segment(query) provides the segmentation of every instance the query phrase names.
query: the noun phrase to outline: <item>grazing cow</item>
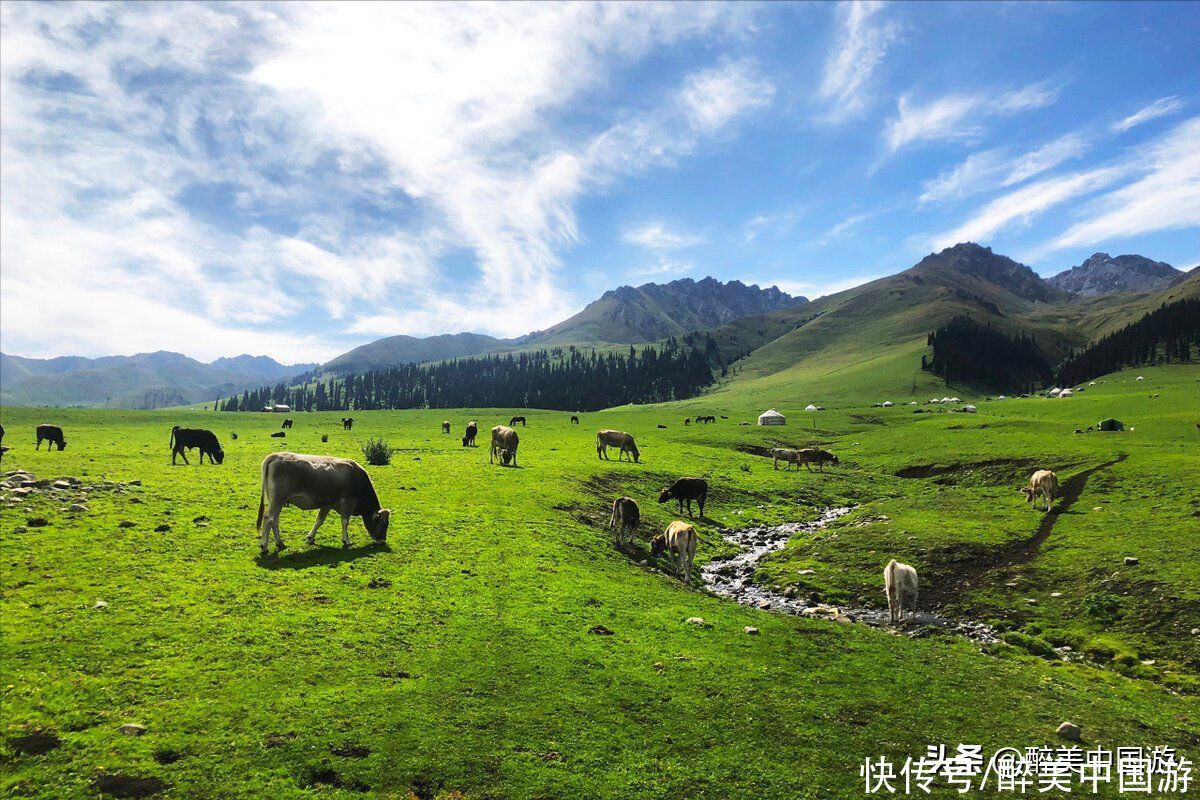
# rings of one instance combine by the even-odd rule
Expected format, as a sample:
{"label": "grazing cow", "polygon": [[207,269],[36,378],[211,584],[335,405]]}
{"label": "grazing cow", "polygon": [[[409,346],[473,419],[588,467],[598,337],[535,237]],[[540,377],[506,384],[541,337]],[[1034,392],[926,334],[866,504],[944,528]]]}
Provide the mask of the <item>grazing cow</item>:
{"label": "grazing cow", "polygon": [[805,448],[795,451],[798,463],[803,463],[808,471],[812,471],[809,464],[814,463],[818,464],[818,471],[823,471],[823,467],[826,462],[835,465],[839,465],[839,460],[837,456],[827,451],[817,448]]}
{"label": "grazing cow", "polygon": [[235,432],[231,432],[230,437],[231,435],[231,439],[236,441],[238,438],[238,434]]}
{"label": "grazing cow", "polygon": [[684,423],[685,426],[689,426],[691,423],[691,419],[689,418],[685,418]]}
{"label": "grazing cow", "polygon": [[508,427],[514,426],[519,422],[524,428],[526,425],[526,418],[523,416],[515,416],[511,419]]}
{"label": "grazing cow", "polygon": [[451,425],[450,421],[442,421],[442,430],[443,434],[449,434],[451,429]]}
{"label": "grazing cow", "polygon": [[692,501],[697,499],[699,506],[699,512],[702,519],[708,490],[708,485],[705,479],[684,477],[677,480],[669,487],[663,489],[658,500],[661,504],[673,499],[678,500],[680,513],[683,513],[685,501],[687,505],[687,513],[692,517]]}
{"label": "grazing cow", "polygon": [[354,422],[353,418],[342,418],[341,421],[343,425],[343,430],[351,430]]}
{"label": "grazing cow", "polygon": [[905,619],[906,608],[911,616],[915,615],[918,597],[918,576],[914,567],[891,560],[884,569],[885,589],[892,624],[897,624]]}
{"label": "grazing cow", "polygon": [[626,496],[622,496],[613,501],[612,510],[612,515],[610,520],[609,529],[616,532],[618,544],[624,543],[625,535],[628,532],[629,542],[633,542],[636,535],[636,529],[640,522],[640,510],[635,500]]}
{"label": "grazing cow", "polygon": [[281,431],[270,434],[270,438],[285,438],[287,434],[283,431]]}
{"label": "grazing cow", "polygon": [[618,461],[627,454],[636,462],[640,459],[640,453],[632,435],[621,431],[604,429],[597,432],[597,457],[608,461],[607,450],[609,446],[619,448]]}
{"label": "grazing cow", "polygon": [[572,425],[573,424],[580,424],[580,421],[578,416],[576,415],[572,415],[570,419]]}
{"label": "grazing cow", "polygon": [[770,450],[770,454],[773,459],[773,468],[777,470],[779,461],[785,462],[785,470],[790,468],[791,464],[795,464],[798,470],[800,463],[799,451],[793,449],[781,448],[775,448]]}
{"label": "grazing cow", "polygon": [[478,426],[476,421],[472,420],[467,424],[462,442],[464,447],[472,447],[476,446],[475,441],[478,431]]}
{"label": "grazing cow", "polygon": [[186,454],[187,449],[197,448],[200,452],[201,465],[205,456],[209,457],[210,463],[219,464],[223,463],[224,453],[215,434],[209,430],[199,429],[188,429],[174,426],[171,433],[170,444],[172,451],[172,464],[176,465],[178,456],[182,456],[186,465],[190,464]]}
{"label": "grazing cow", "polygon": [[1037,497],[1044,498],[1044,511],[1048,512],[1054,498],[1058,491],[1059,482],[1055,472],[1048,470],[1038,470],[1031,475],[1029,485],[1022,489],[1027,501],[1037,508]]}
{"label": "grazing cow", "polygon": [[48,450],[56,444],[59,451],[64,450],[67,444],[61,427],[45,424],[41,424],[36,427],[36,444],[35,449],[40,450],[40,445],[44,439],[48,443]]}
{"label": "grazing cow", "polygon": [[729,418],[725,415],[721,415],[720,418],[723,419],[727,420]]}
{"label": "grazing cow", "polygon": [[666,429],[669,427],[666,425],[662,424],[658,424],[656,427],[659,429]]}
{"label": "grazing cow", "polygon": [[697,535],[693,526],[680,520],[674,520],[663,533],[655,536],[651,542],[651,554],[656,557],[666,552],[673,563],[677,576],[680,580],[689,579],[697,545]]}
{"label": "grazing cow", "polygon": [[499,458],[503,466],[507,466],[511,460],[513,466],[517,466],[517,451],[519,440],[516,432],[510,427],[499,425],[492,429],[491,449],[489,455],[489,463],[494,463],[494,458]]}
{"label": "grazing cow", "polygon": [[283,429],[291,429],[293,426],[293,421],[290,417],[283,420],[281,427]]}
{"label": "grazing cow", "polygon": [[336,509],[342,520],[342,547],[349,547],[348,525],[351,516],[361,516],[368,533],[377,544],[385,542],[391,511],[381,508],[376,491],[367,472],[354,460],[331,457],[279,452],[268,455],[262,463],[262,482],[257,526],[261,529],[260,548],[263,555],[267,555],[270,533],[273,529],[277,550],[286,549],[279,528],[279,516],[283,507],[289,504],[303,510],[318,510],[317,518],[307,537],[308,544],[313,545],[317,531],[330,511]]}

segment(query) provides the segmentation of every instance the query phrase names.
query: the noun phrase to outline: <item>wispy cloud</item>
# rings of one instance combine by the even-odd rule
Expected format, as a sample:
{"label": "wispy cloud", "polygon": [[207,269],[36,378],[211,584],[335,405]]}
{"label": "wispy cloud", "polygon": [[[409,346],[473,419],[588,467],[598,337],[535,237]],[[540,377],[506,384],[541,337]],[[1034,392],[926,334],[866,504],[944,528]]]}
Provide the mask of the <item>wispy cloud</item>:
{"label": "wispy cloud", "polygon": [[1172,114],[1180,110],[1185,103],[1176,95],[1159,99],[1112,125],[1113,132],[1124,132],[1136,126],[1154,119]]}
{"label": "wispy cloud", "polygon": [[680,275],[692,271],[696,265],[690,262],[676,260],[665,257],[659,257],[655,264],[634,271],[633,274],[642,277],[661,276]]}
{"label": "wispy cloud", "polygon": [[1088,144],[1082,135],[1071,133],[1019,155],[1013,155],[1009,148],[999,148],[973,153],[952,169],[944,171],[924,184],[920,200],[923,204],[960,199],[999,188],[1013,186],[1052,169],[1069,160],[1079,158],[1088,150]]}
{"label": "wispy cloud", "polygon": [[997,94],[981,92],[972,94],[952,94],[921,104],[913,101],[911,95],[902,95],[898,102],[897,116],[888,122],[885,139],[889,151],[893,153],[908,145],[928,141],[978,138],[984,130],[983,119],[1008,116],[1048,105],[1056,100],[1057,92],[1040,83]]}
{"label": "wispy cloud", "polygon": [[839,5],[840,33],[825,65],[819,96],[829,105],[828,118],[835,122],[860,114],[868,105],[867,86],[872,75],[882,62],[888,49],[898,36],[899,26],[893,22],[877,19],[885,4],[868,0],[850,0]]}
{"label": "wispy cloud", "polygon": [[750,244],[759,239],[765,232],[778,236],[786,233],[792,230],[803,213],[802,209],[793,209],[776,213],[756,215],[744,223],[741,230],[743,244]]}
{"label": "wispy cloud", "polygon": [[701,237],[669,230],[662,222],[648,222],[625,231],[622,235],[622,239],[628,243],[652,250],[674,250],[692,246],[701,242]]}
{"label": "wispy cloud", "polygon": [[1045,252],[1157,231],[1192,228],[1200,225],[1200,116],[1177,126],[1165,135],[1139,151],[1132,161],[1139,169],[1141,177],[1128,184],[1097,198],[1084,212],[1084,219],[1074,224],[1039,251]]}
{"label": "wispy cloud", "polygon": [[835,240],[843,238],[854,228],[872,216],[871,212],[852,214],[831,227],[821,236],[817,242],[818,245],[825,245]]}
{"label": "wispy cloud", "polygon": [[[200,356],[230,355],[249,341],[271,343],[273,356],[313,358],[366,333],[433,333],[454,326],[509,335],[554,322],[574,309],[573,295],[559,285],[560,251],[580,240],[575,208],[582,197],[648,167],[672,165],[771,100],[775,87],[744,60],[694,67],[654,108],[617,106],[583,126],[560,127],[561,110],[603,84],[610,73],[675,43],[746,24],[746,13],[736,7],[703,4],[335,6],[166,4],[137,6],[4,4],[0,137],[5,174],[0,191],[0,249],[4,263],[1,324],[6,348],[33,354],[123,352],[169,346]],[[483,282],[513,289],[487,308],[448,291],[442,258],[465,250]],[[315,348],[306,330],[313,315],[339,321]],[[189,199],[214,192],[224,210],[208,215]],[[102,295],[122,314],[94,314]]]}

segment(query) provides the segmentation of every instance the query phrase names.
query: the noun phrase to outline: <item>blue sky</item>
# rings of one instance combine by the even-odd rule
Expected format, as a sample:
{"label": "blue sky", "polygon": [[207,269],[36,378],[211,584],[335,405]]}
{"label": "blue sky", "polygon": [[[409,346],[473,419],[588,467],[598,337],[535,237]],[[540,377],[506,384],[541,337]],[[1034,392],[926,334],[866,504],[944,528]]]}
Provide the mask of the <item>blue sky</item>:
{"label": "blue sky", "polygon": [[976,240],[1050,275],[1098,251],[1141,254],[1188,269],[1200,261],[1200,6],[1190,3],[495,4],[145,4],[137,5],[5,3],[0,9],[0,341],[5,352],[34,356],[176,350],[204,359],[250,351],[289,361],[321,360],[382,335],[473,331],[512,336],[555,323],[614,285],[714,275],[818,297],[903,268],[956,241]]}

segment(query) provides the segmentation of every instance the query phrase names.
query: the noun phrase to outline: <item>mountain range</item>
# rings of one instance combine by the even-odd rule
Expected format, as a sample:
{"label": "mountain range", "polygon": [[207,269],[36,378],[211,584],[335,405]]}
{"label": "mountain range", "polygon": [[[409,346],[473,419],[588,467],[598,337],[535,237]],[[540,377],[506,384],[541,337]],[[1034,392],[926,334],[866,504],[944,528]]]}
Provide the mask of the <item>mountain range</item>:
{"label": "mountain range", "polygon": [[283,365],[268,357],[245,355],[221,358],[206,364],[178,353],[159,351],[128,356],[110,356],[92,359],[75,356],[42,359],[28,358],[0,353],[0,402],[9,405],[71,405],[145,409],[207,401],[245,388],[292,378],[319,365],[315,364]]}
{"label": "mountain range", "polygon": [[1100,253],[1050,279],[1042,279],[1031,268],[977,244],[963,243],[929,255],[905,271],[813,301],[777,290],[708,278],[612,289],[570,318],[547,329],[508,340],[469,332],[428,337],[390,336],[358,347],[324,364],[282,365],[267,357],[237,356],[205,364],[178,354],[165,352],[91,359],[68,357],[43,360],[0,355],[0,400],[9,405],[105,405],[137,408],[200,402],[247,388],[282,381],[313,369],[336,376],[400,364],[551,347],[607,347],[653,342],[699,330],[708,331],[728,360],[735,360],[740,381],[771,377],[770,385],[806,390],[828,371],[870,371],[877,386],[880,365],[895,383],[893,391],[908,390],[927,378],[917,373],[926,333],[961,314],[1011,333],[1030,333],[1050,362],[1176,297],[1200,295],[1200,269],[1186,273],[1135,254],[1113,257]]}

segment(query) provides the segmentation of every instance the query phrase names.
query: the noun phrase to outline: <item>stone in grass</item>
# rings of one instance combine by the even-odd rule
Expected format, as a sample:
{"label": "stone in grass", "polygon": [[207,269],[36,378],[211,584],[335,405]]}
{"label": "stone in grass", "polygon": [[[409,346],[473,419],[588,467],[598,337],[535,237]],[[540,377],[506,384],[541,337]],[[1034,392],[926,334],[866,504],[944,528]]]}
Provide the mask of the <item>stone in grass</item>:
{"label": "stone in grass", "polygon": [[1124,557],[1124,564],[1128,566],[1133,566],[1139,564],[1139,558],[1135,557]]}
{"label": "stone in grass", "polygon": [[73,512],[79,513],[89,511],[88,506],[82,503],[75,503],[68,506],[68,511]]}
{"label": "stone in grass", "polygon": [[1064,721],[1056,730],[1057,735],[1066,740],[1076,742],[1082,742],[1081,730],[1080,726],[1068,721]]}
{"label": "stone in grass", "polygon": [[49,521],[43,517],[33,517],[26,520],[26,525],[31,528],[49,526]]}
{"label": "stone in grass", "polygon": [[746,626],[744,629],[744,633],[748,635],[754,636],[759,635],[760,632],[758,628],[750,626]]}
{"label": "stone in grass", "polygon": [[101,600],[97,600],[93,607],[94,610],[101,610],[108,607],[109,604],[105,601]]}
{"label": "stone in grass", "polygon": [[706,622],[702,617],[691,617],[686,620],[686,623],[699,627],[707,628],[711,627],[711,624]]}
{"label": "stone in grass", "polygon": [[816,571],[813,569],[803,569],[799,570],[797,574],[802,576],[807,575],[814,575]]}
{"label": "stone in grass", "polygon": [[121,734],[132,736],[140,736],[146,733],[148,729],[145,725],[134,723],[127,723],[120,726],[118,730]]}
{"label": "stone in grass", "polygon": [[1063,593],[1059,591],[1055,591],[1050,594],[1050,597],[1055,598],[1059,598],[1063,596]]}

